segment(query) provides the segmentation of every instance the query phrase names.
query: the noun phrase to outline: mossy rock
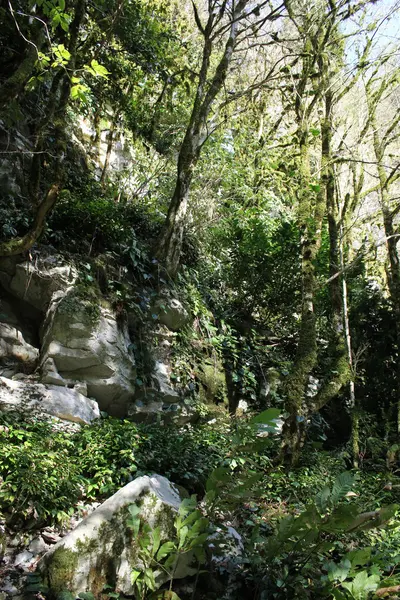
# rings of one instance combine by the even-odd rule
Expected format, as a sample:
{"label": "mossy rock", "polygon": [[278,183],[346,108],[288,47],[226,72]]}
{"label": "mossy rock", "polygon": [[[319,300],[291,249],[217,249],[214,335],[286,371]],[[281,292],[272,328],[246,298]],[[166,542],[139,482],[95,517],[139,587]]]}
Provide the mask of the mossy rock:
{"label": "mossy rock", "polygon": [[200,383],[200,388],[199,392],[200,400],[206,404],[215,403],[227,403],[227,389],[224,369],[221,362],[217,360],[214,362],[208,361],[203,363],[200,367],[197,376]]}
{"label": "mossy rock", "polygon": [[[143,569],[143,560],[140,547],[127,521],[130,517],[129,508],[133,503],[140,506],[140,519],[152,527],[160,526],[162,542],[173,540],[176,535],[174,523],[181,500],[174,487],[163,477],[156,475],[140,477],[120,490],[79,524],[75,529],[53,547],[39,562],[38,569],[49,588],[51,598],[55,600],[66,589],[74,594],[91,593],[96,600],[101,600],[104,587],[109,584],[116,592],[132,596],[135,592],[131,579],[132,569]],[[189,565],[194,556],[185,555],[178,562],[174,577],[185,577],[196,573]],[[153,573],[161,586],[169,577],[162,569]]]}

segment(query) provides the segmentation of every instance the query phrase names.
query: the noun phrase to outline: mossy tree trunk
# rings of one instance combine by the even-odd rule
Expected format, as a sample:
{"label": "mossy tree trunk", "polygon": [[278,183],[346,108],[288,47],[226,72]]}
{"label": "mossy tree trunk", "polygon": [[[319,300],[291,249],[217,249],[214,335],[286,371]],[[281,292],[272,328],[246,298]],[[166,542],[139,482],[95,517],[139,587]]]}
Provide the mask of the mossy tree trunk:
{"label": "mossy tree trunk", "polygon": [[375,71],[367,82],[365,87],[368,110],[368,120],[370,129],[372,133],[372,140],[378,178],[377,190],[379,197],[385,235],[388,261],[386,272],[387,281],[396,329],[397,363],[396,377],[397,381],[396,392],[396,403],[393,407],[397,424],[397,435],[400,436],[400,263],[397,245],[400,238],[397,228],[394,223],[394,218],[398,211],[397,207],[393,209],[391,199],[390,188],[393,183],[400,178],[400,173],[396,164],[391,168],[384,166],[386,153],[389,145],[400,138],[400,114],[397,110],[389,124],[383,131],[378,121],[377,113],[378,105],[382,98],[387,96],[396,87],[398,79],[398,71],[386,78],[382,78],[377,88],[375,88],[377,71]]}
{"label": "mossy tree trunk", "polygon": [[322,192],[316,194],[313,190],[313,182],[310,161],[310,119],[316,104],[320,97],[320,93],[315,94],[313,100],[309,102],[309,90],[312,85],[311,77],[314,71],[319,51],[317,45],[318,37],[311,39],[310,19],[315,15],[309,15],[300,22],[294,12],[292,2],[286,2],[288,13],[303,41],[302,56],[302,70],[297,83],[293,102],[297,126],[297,137],[299,148],[298,170],[299,174],[298,189],[298,224],[300,232],[302,297],[301,308],[301,318],[297,350],[293,366],[285,385],[285,410],[288,415],[283,428],[281,458],[285,463],[293,465],[297,463],[304,440],[306,420],[306,414],[304,402],[310,375],[317,362],[317,346],[316,317],[314,307],[315,281],[315,260],[321,243],[322,223],[324,212],[324,200]]}
{"label": "mossy tree trunk", "polygon": [[[341,46],[338,28],[338,10],[334,1],[327,3],[326,13],[319,8],[311,8],[304,19],[295,13],[296,4],[288,1],[286,5],[291,19],[295,25],[303,41],[302,56],[302,70],[295,88],[294,104],[297,126],[297,138],[299,142],[299,171],[298,220],[301,236],[302,305],[298,345],[293,367],[285,386],[285,410],[289,415],[285,422],[282,441],[281,460],[294,466],[298,461],[304,440],[307,418],[319,410],[336,395],[349,379],[350,372],[343,325],[342,298],[339,277],[331,277],[332,336],[331,345],[332,364],[331,375],[326,379],[315,397],[309,398],[306,393],[310,377],[318,362],[316,318],[314,307],[315,295],[315,262],[321,245],[323,220],[327,211],[330,242],[330,275],[337,275],[339,268],[339,222],[335,194],[335,183],[331,145],[333,128],[332,113],[334,98],[331,89],[332,78],[336,71],[340,58]],[[318,179],[312,176],[310,154],[310,131],[315,109],[322,101],[325,110],[321,125],[321,159]]]}
{"label": "mossy tree trunk", "polygon": [[248,0],[239,0],[233,7],[233,13],[230,18],[229,33],[221,58],[218,63],[213,76],[210,77],[211,60],[215,49],[221,40],[221,35],[219,31],[225,32],[223,20],[229,12],[227,3],[223,3],[219,11],[210,8],[206,25],[202,25],[197,10],[194,5],[196,22],[204,40],[201,65],[198,78],[196,93],[187,129],[179,152],[175,188],[172,196],[163,230],[156,244],[156,256],[163,263],[171,276],[175,275],[179,266],[189,194],[195,168],[203,146],[209,134],[208,126],[208,119],[217,96],[221,90],[226,79],[235,49],[240,23],[244,15]]}

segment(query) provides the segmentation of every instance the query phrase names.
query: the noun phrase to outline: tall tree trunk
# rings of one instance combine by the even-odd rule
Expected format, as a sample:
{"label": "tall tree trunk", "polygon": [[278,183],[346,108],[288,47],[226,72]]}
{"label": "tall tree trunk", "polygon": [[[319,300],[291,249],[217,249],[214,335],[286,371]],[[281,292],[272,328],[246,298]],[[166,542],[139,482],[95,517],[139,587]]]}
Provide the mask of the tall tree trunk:
{"label": "tall tree trunk", "polygon": [[373,134],[373,146],[377,164],[377,169],[379,181],[379,196],[386,240],[386,244],[388,259],[388,267],[386,271],[390,298],[393,309],[396,331],[397,359],[397,393],[396,406],[394,407],[397,423],[397,435],[400,436],[400,264],[397,244],[399,240],[393,221],[393,212],[390,206],[389,179],[383,164],[385,145],[385,140],[381,139],[376,114],[376,105],[370,95],[367,96],[368,103],[370,124]]}
{"label": "tall tree trunk", "polygon": [[341,281],[340,252],[340,215],[335,190],[335,179],[331,146],[333,128],[332,115],[333,100],[332,91],[328,88],[325,97],[325,116],[321,128],[322,144],[321,179],[326,201],[330,249],[330,276],[329,281],[331,308],[331,338],[329,346],[330,361],[329,376],[324,380],[320,389],[315,397],[311,401],[309,407],[311,413],[318,411],[337,395],[350,379],[350,370],[349,359],[344,330],[343,311],[343,301]]}
{"label": "tall tree trunk", "polygon": [[[224,84],[232,58],[237,37],[239,21],[247,4],[247,0],[241,0],[236,4],[230,26],[229,37],[225,45],[223,55],[208,86],[207,86],[211,55],[213,50],[213,31],[216,13],[210,11],[207,23],[204,28],[199,24],[204,37],[203,55],[195,98],[189,122],[181,148],[178,159],[176,184],[169,207],[165,224],[156,246],[156,255],[164,264],[171,277],[175,275],[178,269],[182,246],[184,227],[188,204],[189,193],[194,171],[200,155],[201,149],[208,136],[207,127],[207,121],[212,107],[217,96]],[[196,21],[198,17],[196,12]]]}
{"label": "tall tree trunk", "polygon": [[100,183],[104,186],[106,182],[106,179],[108,172],[114,140],[116,132],[118,119],[119,117],[120,111],[116,111],[112,119],[110,126],[109,132],[107,138],[107,146],[105,158],[103,167],[100,179]]}
{"label": "tall tree trunk", "polygon": [[312,204],[310,188],[311,178],[309,148],[307,139],[308,131],[305,127],[300,135],[300,163],[299,168],[301,179],[299,198],[299,222],[301,234],[301,262],[302,296],[301,321],[298,345],[294,363],[291,373],[288,377],[285,388],[286,401],[285,410],[289,415],[284,424],[281,457],[284,461],[292,465],[297,464],[304,439],[306,419],[303,408],[304,398],[310,375],[317,361],[316,319],[314,307],[315,272],[314,261],[319,248],[323,213],[319,206],[315,213],[316,220],[311,224]]}

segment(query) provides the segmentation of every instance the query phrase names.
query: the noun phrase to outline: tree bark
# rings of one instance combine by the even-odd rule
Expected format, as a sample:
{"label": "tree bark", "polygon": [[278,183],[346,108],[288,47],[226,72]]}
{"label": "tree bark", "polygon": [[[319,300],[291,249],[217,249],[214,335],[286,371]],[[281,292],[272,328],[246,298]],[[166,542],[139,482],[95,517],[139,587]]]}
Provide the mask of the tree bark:
{"label": "tree bark", "polygon": [[[393,212],[390,206],[390,197],[389,188],[390,180],[383,165],[383,161],[385,152],[385,140],[381,137],[378,123],[376,113],[377,102],[379,98],[379,93],[375,96],[367,87],[367,100],[369,115],[369,120],[373,135],[373,147],[375,156],[377,163],[377,170],[379,181],[379,197],[382,213],[388,259],[388,267],[386,271],[388,287],[394,316],[396,331],[397,359],[397,398],[395,410],[397,425],[397,434],[400,438],[400,265],[399,256],[397,248],[398,239],[393,221]],[[381,84],[380,91],[384,89]]]}
{"label": "tree bark", "polygon": [[204,36],[204,41],[202,61],[195,98],[189,122],[181,148],[179,153],[175,189],[169,207],[164,227],[156,246],[156,255],[159,260],[164,263],[168,272],[172,277],[176,275],[179,265],[183,239],[184,227],[188,204],[189,193],[194,171],[199,158],[202,147],[207,138],[207,120],[214,102],[225,81],[234,51],[238,30],[238,24],[248,0],[242,0],[237,3],[231,22],[229,36],[225,46],[223,55],[207,89],[207,84],[211,58],[213,50],[213,41],[212,37],[216,13],[210,12],[206,26],[201,29]]}

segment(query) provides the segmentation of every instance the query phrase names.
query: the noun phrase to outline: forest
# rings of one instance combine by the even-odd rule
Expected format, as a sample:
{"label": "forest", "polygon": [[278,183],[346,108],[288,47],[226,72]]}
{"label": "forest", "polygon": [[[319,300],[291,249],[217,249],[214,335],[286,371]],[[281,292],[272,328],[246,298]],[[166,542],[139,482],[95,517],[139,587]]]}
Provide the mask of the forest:
{"label": "forest", "polygon": [[255,600],[400,598],[400,0],[0,0],[0,600]]}

